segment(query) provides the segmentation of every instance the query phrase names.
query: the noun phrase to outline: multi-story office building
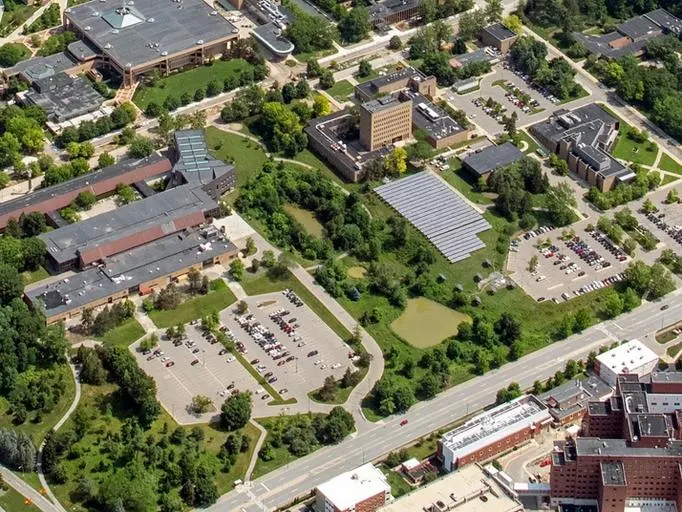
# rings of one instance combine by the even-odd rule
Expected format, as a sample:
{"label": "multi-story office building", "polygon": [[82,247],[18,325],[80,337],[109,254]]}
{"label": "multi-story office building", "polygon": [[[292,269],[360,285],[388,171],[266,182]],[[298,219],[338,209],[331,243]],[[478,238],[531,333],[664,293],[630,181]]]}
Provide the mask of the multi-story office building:
{"label": "multi-story office building", "polygon": [[366,102],[360,105],[360,142],[368,151],[373,151],[383,146],[388,146],[396,142],[410,138],[412,130],[412,101],[397,95],[390,95]]}

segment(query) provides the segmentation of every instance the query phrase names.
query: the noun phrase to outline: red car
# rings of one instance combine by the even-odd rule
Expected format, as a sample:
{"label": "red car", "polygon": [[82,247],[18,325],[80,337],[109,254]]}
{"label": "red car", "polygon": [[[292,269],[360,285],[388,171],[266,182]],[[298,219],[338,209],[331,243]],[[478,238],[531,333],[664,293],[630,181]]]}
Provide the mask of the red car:
{"label": "red car", "polygon": [[406,419],[405,419],[400,422],[400,426],[404,426],[408,424],[408,420]]}
{"label": "red car", "polygon": [[175,365],[176,364],[172,361],[168,361],[165,365],[167,367],[171,367]]}

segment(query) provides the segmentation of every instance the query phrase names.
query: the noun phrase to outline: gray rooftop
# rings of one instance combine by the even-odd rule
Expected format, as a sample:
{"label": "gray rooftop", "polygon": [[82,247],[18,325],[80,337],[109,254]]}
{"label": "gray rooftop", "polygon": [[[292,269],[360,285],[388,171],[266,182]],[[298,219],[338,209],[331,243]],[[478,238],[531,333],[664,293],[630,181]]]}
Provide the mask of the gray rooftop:
{"label": "gray rooftop", "polygon": [[408,10],[416,7],[420,4],[420,0],[383,0],[385,1],[378,2],[369,7],[370,17],[371,21],[377,21],[382,20],[388,16]]}
{"label": "gray rooftop", "polygon": [[375,192],[402,215],[416,228],[452,263],[468,258],[475,251],[486,246],[476,235],[491,228],[489,223],[440,178],[428,172],[420,172],[413,175],[376,188]]}
{"label": "gray rooftop", "polygon": [[441,108],[432,103],[420,93],[406,90],[403,94],[411,99],[413,104],[412,117],[412,123],[419,129],[424,130],[427,134],[435,139],[445,138],[466,130]]}
{"label": "gray rooftop", "polygon": [[388,95],[375,99],[371,100],[361,104],[361,107],[371,113],[375,113],[384,110],[390,109],[405,102],[399,95]]}
{"label": "gray rooftop", "polygon": [[516,37],[516,34],[501,23],[496,23],[483,28],[483,31],[499,41],[504,41],[511,38]]}
{"label": "gray rooftop", "polygon": [[666,31],[679,36],[682,32],[682,20],[673,15],[665,9],[659,8],[644,15]]}
{"label": "gray rooftop", "polygon": [[664,414],[633,414],[628,416],[629,427],[634,438],[657,437],[662,437],[667,436],[669,428]]}
{"label": "gray rooftop", "polygon": [[175,164],[173,170],[181,173],[187,182],[191,184],[204,185],[229,172],[235,172],[234,166],[212,157],[209,153],[205,142],[205,138],[203,130],[179,130],[174,133],[175,146],[178,152],[179,158]]}
{"label": "gray rooftop", "polygon": [[624,439],[605,439],[585,437],[579,437],[575,440],[576,446],[576,451],[578,456],[598,456],[627,457],[682,457],[682,441],[672,441],[667,446],[658,448],[634,447],[629,447]]}
{"label": "gray rooftop", "polygon": [[87,42],[82,40],[78,40],[71,43],[67,46],[68,52],[80,61],[84,61],[99,55],[99,53],[96,48]]}
{"label": "gray rooftop", "polygon": [[119,0],[94,0],[89,2],[65,9],[65,16],[103,53],[109,56],[122,67],[135,67],[141,64],[167,56],[171,56],[210,42],[237,36],[238,29],[215,11],[202,0],[129,0],[124,7]]}
{"label": "gray rooftop", "polygon": [[48,119],[60,123],[97,110],[105,100],[92,86],[87,80],[81,77],[72,77],[62,72],[49,77],[38,79],[33,82],[34,91],[30,91],[26,94],[25,98],[28,103],[40,106],[46,112]]}
{"label": "gray rooftop", "polygon": [[463,162],[470,170],[480,176],[495,170],[509,165],[523,158],[524,154],[515,146],[510,141],[503,144],[490,146],[465,158]]}
{"label": "gray rooftop", "polygon": [[256,39],[267,47],[272,52],[279,56],[291,54],[294,50],[294,44],[282,35],[282,30],[273,23],[272,22],[264,25],[260,25],[253,29],[253,34]]}
{"label": "gray rooftop", "polygon": [[75,260],[85,251],[95,249],[109,243],[129,237],[139,236],[139,245],[148,241],[144,234],[146,230],[154,229],[160,233],[153,237],[160,238],[159,234],[176,232],[187,226],[182,225],[182,219],[189,215],[202,214],[206,211],[214,209],[217,205],[201,188],[177,187],[121,207],[110,212],[92,217],[86,220],[44,233],[38,236],[45,242],[48,253],[55,261],[62,263]]}
{"label": "gray rooftop", "polygon": [[655,371],[650,374],[650,379],[652,383],[678,383],[682,382],[682,372],[670,371],[672,372],[659,372]]}
{"label": "gray rooftop", "polygon": [[453,58],[463,66],[475,62],[488,62],[494,60],[492,56],[486,52],[485,48],[481,48],[474,51],[454,56]]}
{"label": "gray rooftop", "polygon": [[99,182],[114,179],[124,173],[149,165],[165,162],[167,165],[163,166],[165,171],[169,171],[171,167],[170,161],[166,158],[157,154],[141,159],[124,159],[111,166],[83,175],[47,188],[41,188],[29,194],[7,201],[0,203],[0,216],[10,214],[21,209],[42,203],[56,197],[72,192],[81,190],[89,186],[93,186]]}
{"label": "gray rooftop", "polygon": [[622,486],[626,485],[625,471],[622,461],[601,461],[600,466],[602,478],[602,484],[605,486]]}
{"label": "gray rooftop", "polygon": [[425,78],[424,74],[412,67],[406,67],[402,69],[386,75],[380,76],[372,80],[366,81],[356,86],[356,88],[361,89],[368,97],[378,93],[379,89],[393,83],[403,81],[406,83],[412,78],[416,77]]}
{"label": "gray rooftop", "polygon": [[643,16],[636,16],[620,24],[616,27],[619,32],[629,37],[634,41],[638,40],[645,37],[649,37],[654,34],[660,31],[660,27],[651,20]]}
{"label": "gray rooftop", "polygon": [[538,396],[539,400],[546,401],[553,397],[557,402],[562,403],[575,397],[586,398],[593,398],[595,399],[603,397],[609,394],[613,391],[611,387],[596,376],[587,376],[580,379],[571,380],[560,385]]}
{"label": "gray rooftop", "polygon": [[9,77],[19,74],[23,76],[27,81],[32,82],[35,80],[52,76],[60,72],[68,70],[75,67],[78,63],[65,51],[45,57],[34,58],[17,63],[15,66],[4,70],[4,74]]}
{"label": "gray rooftop", "polygon": [[27,298],[35,305],[42,304],[48,317],[71,311],[98,300],[104,299],[118,292],[133,288],[158,277],[164,276],[222,254],[236,250],[235,246],[210,225],[207,229],[185,231],[181,233],[176,233],[147,244],[106,259],[101,267],[94,267],[67,278],[25,291]]}

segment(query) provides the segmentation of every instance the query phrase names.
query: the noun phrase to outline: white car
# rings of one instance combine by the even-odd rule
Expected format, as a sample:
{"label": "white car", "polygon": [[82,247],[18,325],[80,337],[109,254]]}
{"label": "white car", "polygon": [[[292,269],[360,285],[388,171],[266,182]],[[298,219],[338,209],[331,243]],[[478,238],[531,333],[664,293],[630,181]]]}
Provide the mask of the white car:
{"label": "white car", "polygon": [[230,356],[225,360],[229,363],[231,363],[235,361],[237,359],[233,356]]}

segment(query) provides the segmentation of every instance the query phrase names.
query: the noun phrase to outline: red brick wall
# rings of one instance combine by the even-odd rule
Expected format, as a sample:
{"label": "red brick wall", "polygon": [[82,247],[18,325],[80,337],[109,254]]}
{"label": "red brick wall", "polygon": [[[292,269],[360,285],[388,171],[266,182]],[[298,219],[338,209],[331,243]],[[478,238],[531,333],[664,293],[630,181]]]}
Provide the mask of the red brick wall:
{"label": "red brick wall", "polygon": [[540,432],[541,427],[537,424],[534,430],[529,427],[503,438],[492,444],[488,445],[477,451],[460,458],[456,462],[458,468],[471,463],[487,461],[499,454],[507,451],[520,444],[533,438],[536,433]]}
{"label": "red brick wall", "polygon": [[651,393],[672,394],[682,394],[682,382],[651,382]]}
{"label": "red brick wall", "polygon": [[385,493],[382,492],[369,498],[357,503],[355,508],[356,512],[375,512],[379,508],[385,504]]}

